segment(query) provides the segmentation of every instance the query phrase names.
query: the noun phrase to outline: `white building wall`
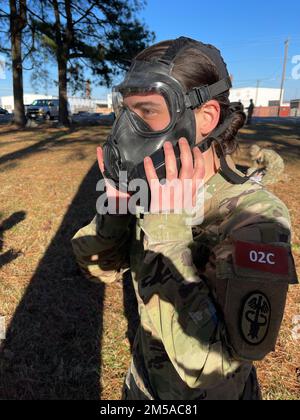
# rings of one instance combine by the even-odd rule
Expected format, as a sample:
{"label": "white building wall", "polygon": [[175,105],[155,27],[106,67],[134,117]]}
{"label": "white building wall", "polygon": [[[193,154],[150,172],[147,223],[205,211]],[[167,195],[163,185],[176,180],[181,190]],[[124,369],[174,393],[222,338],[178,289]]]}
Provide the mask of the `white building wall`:
{"label": "white building wall", "polygon": [[112,108],[112,93],[108,93],[110,94],[107,94],[107,98],[108,108]]}
{"label": "white building wall", "polygon": [[[14,107],[14,99],[12,95],[10,96],[4,96],[0,97],[0,106],[6,109],[11,113],[13,111]],[[30,94],[24,94],[24,104],[26,105],[30,105],[34,100],[39,99],[54,99],[55,97],[50,95],[46,95]]]}
{"label": "white building wall", "polygon": [[244,106],[248,107],[250,103],[250,99],[253,99],[255,106],[268,106],[270,101],[279,101],[280,95],[280,89],[274,88],[264,88],[262,87],[257,89],[256,87],[247,87],[245,88],[235,88],[231,89],[230,96],[230,102],[236,102],[241,101]]}
{"label": "white building wall", "polygon": [[68,99],[71,109],[71,113],[75,113],[79,111],[94,112],[96,111],[96,101],[91,99],[80,98],[74,97],[69,97]]}
{"label": "white building wall", "polygon": [[[81,110],[81,111],[92,112],[96,112],[97,104],[106,102],[105,100],[89,99],[74,97],[69,97],[68,100],[69,101],[72,113],[75,113]],[[57,96],[48,95],[32,94],[24,94],[24,105],[30,105],[34,100],[41,99],[57,99]],[[10,112],[12,112],[14,108],[14,100],[13,96],[2,96],[0,99],[0,106],[6,109]]]}

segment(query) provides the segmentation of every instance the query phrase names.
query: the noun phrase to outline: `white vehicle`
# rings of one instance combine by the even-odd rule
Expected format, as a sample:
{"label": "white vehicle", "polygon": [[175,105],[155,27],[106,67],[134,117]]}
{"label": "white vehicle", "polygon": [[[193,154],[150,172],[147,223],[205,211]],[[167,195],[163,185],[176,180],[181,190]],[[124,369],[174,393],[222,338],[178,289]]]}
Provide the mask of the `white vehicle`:
{"label": "white vehicle", "polygon": [[[26,107],[26,117],[30,119],[42,118],[46,120],[58,119],[59,115],[59,99],[37,99],[30,105]],[[71,109],[69,103],[67,104],[69,117],[71,117]]]}

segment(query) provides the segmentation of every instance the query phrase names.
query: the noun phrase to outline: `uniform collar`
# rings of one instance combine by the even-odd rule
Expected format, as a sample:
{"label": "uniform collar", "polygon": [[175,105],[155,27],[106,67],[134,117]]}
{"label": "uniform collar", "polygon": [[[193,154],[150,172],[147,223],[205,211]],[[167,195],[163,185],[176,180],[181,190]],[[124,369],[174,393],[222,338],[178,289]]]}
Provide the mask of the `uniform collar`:
{"label": "uniform collar", "polygon": [[[211,177],[205,184],[202,190],[199,190],[198,197],[197,210],[196,214],[192,219],[192,226],[195,226],[205,224],[219,208],[220,204],[225,197],[228,196],[228,190],[231,190],[236,187],[238,189],[244,189],[247,184],[249,187],[249,182],[253,183],[250,181],[243,185],[234,184],[230,182],[225,178],[220,169],[216,174]],[[228,162],[231,168],[238,174],[242,176],[243,174],[237,170],[233,161],[230,157],[228,160]]]}

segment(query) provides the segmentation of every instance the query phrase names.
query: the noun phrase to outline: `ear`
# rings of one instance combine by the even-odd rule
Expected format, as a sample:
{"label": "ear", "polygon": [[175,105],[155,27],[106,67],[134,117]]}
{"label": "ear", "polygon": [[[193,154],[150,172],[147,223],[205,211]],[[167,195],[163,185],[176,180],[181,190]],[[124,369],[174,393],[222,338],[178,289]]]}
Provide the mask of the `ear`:
{"label": "ear", "polygon": [[221,110],[219,102],[215,100],[210,100],[203,105],[198,109],[194,111],[196,120],[197,130],[197,138],[201,137],[205,137],[215,129],[219,123]]}

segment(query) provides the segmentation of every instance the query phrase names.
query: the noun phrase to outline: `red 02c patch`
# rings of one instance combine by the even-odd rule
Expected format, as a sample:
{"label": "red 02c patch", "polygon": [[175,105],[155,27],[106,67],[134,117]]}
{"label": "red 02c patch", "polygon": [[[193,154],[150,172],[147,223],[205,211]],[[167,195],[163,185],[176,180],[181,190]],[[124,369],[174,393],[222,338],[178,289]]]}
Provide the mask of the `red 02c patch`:
{"label": "red 02c patch", "polygon": [[238,266],[245,268],[276,274],[285,275],[289,275],[289,267],[288,250],[282,247],[279,247],[266,244],[248,243],[249,242],[235,241],[235,261]]}

